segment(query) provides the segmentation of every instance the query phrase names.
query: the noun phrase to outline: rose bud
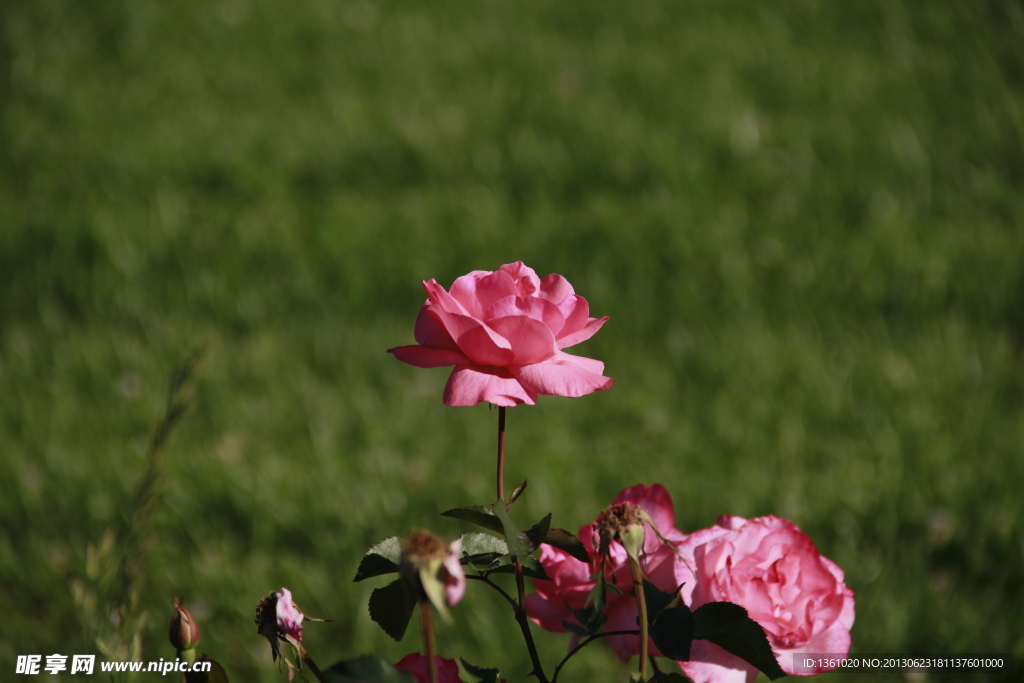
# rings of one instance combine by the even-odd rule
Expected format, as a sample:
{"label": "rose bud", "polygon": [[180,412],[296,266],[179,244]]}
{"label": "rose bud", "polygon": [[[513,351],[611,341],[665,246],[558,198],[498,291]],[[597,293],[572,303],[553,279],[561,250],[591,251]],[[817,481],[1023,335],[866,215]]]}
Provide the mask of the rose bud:
{"label": "rose bud", "polygon": [[189,610],[184,607],[180,598],[174,598],[175,614],[170,623],[169,636],[170,643],[179,651],[194,649],[200,640],[200,630]]}
{"label": "rose bud", "polygon": [[461,542],[457,540],[447,545],[442,538],[427,530],[416,530],[407,538],[402,547],[402,555],[400,563],[402,573],[408,580],[413,582],[424,598],[434,605],[445,619],[450,620],[446,607],[455,605],[460,601],[465,591],[466,581],[460,562]]}

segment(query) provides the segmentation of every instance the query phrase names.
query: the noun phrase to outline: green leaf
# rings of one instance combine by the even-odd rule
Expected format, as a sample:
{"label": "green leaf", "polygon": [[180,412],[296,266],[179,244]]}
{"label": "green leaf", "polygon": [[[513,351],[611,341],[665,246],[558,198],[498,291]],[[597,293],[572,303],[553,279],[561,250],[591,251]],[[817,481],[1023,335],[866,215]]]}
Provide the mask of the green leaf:
{"label": "green leaf", "polygon": [[528,480],[524,478],[524,482],[515,489],[509,497],[508,506],[510,506],[524,493],[526,489],[528,484]]}
{"label": "green leaf", "polygon": [[649,683],[691,683],[691,679],[681,674],[674,672],[670,673],[662,672],[657,672],[649,679]]}
{"label": "green leaf", "polygon": [[499,683],[500,670],[496,668],[489,668],[477,667],[470,664],[464,659],[460,658],[460,662],[467,673],[481,683]]}
{"label": "green leaf", "polygon": [[371,619],[380,625],[383,630],[396,641],[401,641],[417,604],[417,597],[407,581],[402,577],[383,588],[375,589],[371,594],[369,602],[369,610]]}
{"label": "green leaf", "polygon": [[499,519],[502,525],[505,538],[509,550],[509,554],[522,557],[530,554],[535,548],[528,537],[515,526],[510,519],[504,507],[504,502],[499,499],[493,510],[494,515]]}
{"label": "green leaf", "polygon": [[[498,533],[504,533],[504,526],[491,507],[485,506],[476,505],[452,509],[441,513],[440,515],[469,522]],[[501,505],[503,512],[505,506]]]}
{"label": "green leaf", "polygon": [[355,659],[338,662],[322,672],[327,683],[414,683],[415,679],[407,672],[396,669],[392,666],[378,657],[371,655],[365,655]]}
{"label": "green leaf", "polygon": [[590,559],[589,555],[585,547],[579,539],[571,533],[563,529],[557,528],[553,528],[548,530],[543,542],[555,548],[563,551],[578,560],[585,563],[589,563]]}
{"label": "green leaf", "polygon": [[546,537],[549,531],[552,514],[548,512],[548,515],[528,530],[524,532],[532,547],[530,551],[536,550]]}
{"label": "green leaf", "polygon": [[[578,610],[571,607],[566,600],[565,605],[572,613],[581,626],[576,626],[583,629],[583,633],[579,633],[575,628],[569,628],[575,633],[579,635],[592,635],[598,632],[601,627],[607,620],[607,614],[598,611],[597,606],[593,604],[586,605],[583,609]],[[569,626],[570,622],[563,620],[563,625]]]}
{"label": "green leaf", "polygon": [[401,546],[397,536],[393,536],[381,541],[368,550],[360,563],[353,581],[357,582],[371,577],[398,572],[401,554]]}
{"label": "green leaf", "polygon": [[751,619],[743,607],[729,602],[711,602],[703,605],[693,612],[694,638],[707,640],[743,659],[767,675],[771,681],[786,675],[775,658],[762,627],[755,621]]}
{"label": "green leaf", "polygon": [[673,592],[663,591],[649,581],[644,580],[644,593],[648,616],[648,622],[652,623],[658,614],[672,603],[678,596],[678,588]]}
{"label": "green leaf", "polygon": [[461,537],[462,553],[460,560],[462,564],[470,564],[479,570],[485,570],[497,560],[508,553],[507,545],[504,540],[487,533],[473,532],[465,534]]}
{"label": "green leaf", "polygon": [[690,657],[691,646],[694,635],[694,619],[688,607],[683,604],[678,607],[665,609],[659,613],[649,630],[650,636],[664,656],[677,661],[688,661]]}

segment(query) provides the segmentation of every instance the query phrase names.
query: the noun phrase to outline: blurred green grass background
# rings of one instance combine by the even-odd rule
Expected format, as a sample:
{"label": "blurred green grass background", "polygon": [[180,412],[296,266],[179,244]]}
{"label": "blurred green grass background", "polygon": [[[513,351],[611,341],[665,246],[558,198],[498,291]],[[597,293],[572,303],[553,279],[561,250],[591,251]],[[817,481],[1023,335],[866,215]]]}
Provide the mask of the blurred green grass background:
{"label": "blurred green grass background", "polygon": [[[421,645],[415,630],[396,645],[365,614],[370,585],[350,583],[362,551],[381,538],[427,525],[452,537],[466,529],[437,512],[492,498],[495,411],[443,407],[444,370],[416,370],[383,352],[410,340],[425,278],[440,280],[522,259],[541,274],[563,273],[609,323],[577,352],[605,360],[614,388],[578,401],[551,397],[510,411],[508,482],[532,482],[517,509],[524,524],[552,510],[556,524],[573,530],[592,519],[626,484],[663,482],[674,496],[679,529],[706,528],[721,514],[789,516],[844,570],[857,595],[854,652],[1024,652],[1024,6],[1011,1],[699,2],[223,0],[10,0],[0,3],[0,576],[0,666],[10,671],[17,653],[93,653],[68,585],[86,574],[86,548],[123,524],[172,369],[200,342],[209,345],[195,405],[170,443],[167,480],[146,571],[144,660],[173,656],[165,639],[173,595],[182,596],[202,624],[203,644],[237,682],[280,680],[250,618],[259,595],[286,584],[307,613],[336,620],[307,628],[307,644],[321,664],[373,650],[393,662]],[[528,673],[526,654],[500,599],[473,585],[438,638],[440,653],[502,668],[514,681]],[[627,670],[597,645],[567,668],[568,680],[625,680]],[[558,661],[568,637],[541,637],[545,662]],[[821,680],[859,680],[838,672]]]}

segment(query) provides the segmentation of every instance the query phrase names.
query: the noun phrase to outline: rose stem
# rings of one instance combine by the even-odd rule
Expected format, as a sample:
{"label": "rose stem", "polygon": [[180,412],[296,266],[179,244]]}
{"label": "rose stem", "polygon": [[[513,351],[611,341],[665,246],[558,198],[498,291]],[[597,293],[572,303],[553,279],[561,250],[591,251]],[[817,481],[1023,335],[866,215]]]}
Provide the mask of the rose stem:
{"label": "rose stem", "polygon": [[643,585],[643,578],[638,561],[632,557],[629,557],[640,619],[640,665],[639,672],[642,679],[646,681],[646,677],[648,654],[648,633],[647,610]]}
{"label": "rose stem", "polygon": [[[529,621],[525,607],[525,595],[524,572],[521,560],[518,556],[513,558],[518,601],[513,604],[516,619],[524,636],[533,666],[533,673],[540,683],[549,683],[543,671],[529,625]],[[506,422],[506,410],[505,406],[499,406],[498,429],[497,491],[499,500],[504,502],[504,491],[503,480]]]}
{"label": "rose stem", "polygon": [[504,488],[503,484],[504,466],[506,410],[505,406],[499,406],[498,421],[498,448],[497,471],[497,498],[504,501]]}
{"label": "rose stem", "polygon": [[438,676],[436,666],[436,661],[434,635],[432,626],[431,609],[429,600],[421,600],[420,605],[424,638],[426,645],[428,664],[429,679],[430,683],[438,683]]}
{"label": "rose stem", "polygon": [[299,654],[302,661],[307,667],[321,683],[327,683],[322,673],[309,654],[305,647],[301,646]]}

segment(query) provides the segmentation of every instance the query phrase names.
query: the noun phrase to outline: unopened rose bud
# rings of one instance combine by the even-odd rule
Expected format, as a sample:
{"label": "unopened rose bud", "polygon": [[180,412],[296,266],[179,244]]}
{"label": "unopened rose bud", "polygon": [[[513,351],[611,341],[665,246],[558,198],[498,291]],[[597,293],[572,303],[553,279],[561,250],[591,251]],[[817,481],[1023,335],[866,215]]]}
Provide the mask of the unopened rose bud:
{"label": "unopened rose bud", "polygon": [[175,598],[174,603],[176,612],[170,623],[169,638],[171,644],[179,651],[190,650],[194,649],[200,640],[200,630],[189,610],[184,607],[180,598]]}

